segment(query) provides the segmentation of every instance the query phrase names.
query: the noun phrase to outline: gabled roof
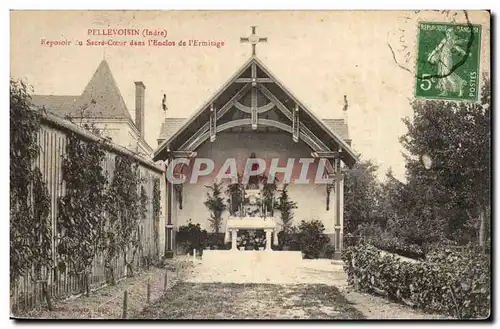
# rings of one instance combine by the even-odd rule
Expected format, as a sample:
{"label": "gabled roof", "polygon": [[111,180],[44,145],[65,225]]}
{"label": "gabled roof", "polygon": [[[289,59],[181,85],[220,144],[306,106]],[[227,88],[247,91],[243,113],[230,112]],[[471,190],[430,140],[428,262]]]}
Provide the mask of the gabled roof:
{"label": "gabled roof", "polygon": [[[161,126],[160,133],[158,139],[159,141],[163,141],[168,139],[176,133],[183,125],[187,120],[187,118],[181,118],[167,117],[164,121]],[[348,129],[348,126],[344,119],[322,119],[326,126],[333,132],[337,134],[346,142],[350,141]]]}
{"label": "gabled roof", "polygon": [[81,95],[76,96],[42,95],[32,95],[32,103],[38,106],[44,106],[47,110],[56,114],[62,117],[69,115],[73,117],[81,117],[83,112],[85,117],[98,118],[121,119],[128,119],[133,123],[132,118],[127,108],[123,98],[109,67],[107,61],[103,60],[98,67]]}
{"label": "gabled roof", "polygon": [[330,147],[332,151],[336,151],[339,147],[343,150],[342,154],[343,160],[347,165],[352,166],[357,160],[356,155],[345,140],[335,131],[331,129],[302,103],[274,76],[256,56],[252,56],[206,103],[184,122],[182,126],[167,139],[160,144],[154,154],[154,159],[159,159],[166,150],[176,150],[190,135],[208,121],[210,110],[210,105],[217,101],[226,91],[234,92],[230,87],[235,84],[236,80],[244,75],[253,64],[265,75],[271,79],[276,86],[274,89],[279,90],[285,99],[284,101],[290,100],[299,105],[301,109],[301,123],[308,127],[321,141]]}

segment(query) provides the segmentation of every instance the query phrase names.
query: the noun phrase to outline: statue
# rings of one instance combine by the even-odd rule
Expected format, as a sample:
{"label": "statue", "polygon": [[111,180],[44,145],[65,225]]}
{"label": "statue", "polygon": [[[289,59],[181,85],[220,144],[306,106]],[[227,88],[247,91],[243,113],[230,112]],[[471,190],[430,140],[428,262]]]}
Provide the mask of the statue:
{"label": "statue", "polygon": [[[253,175],[249,177],[248,186],[247,184],[247,189],[258,189],[259,187],[259,178],[261,178],[257,175]],[[253,163],[251,169],[253,171],[257,171],[259,168],[259,164],[255,163]],[[252,152],[250,156],[251,159],[257,158],[256,157],[255,153]]]}

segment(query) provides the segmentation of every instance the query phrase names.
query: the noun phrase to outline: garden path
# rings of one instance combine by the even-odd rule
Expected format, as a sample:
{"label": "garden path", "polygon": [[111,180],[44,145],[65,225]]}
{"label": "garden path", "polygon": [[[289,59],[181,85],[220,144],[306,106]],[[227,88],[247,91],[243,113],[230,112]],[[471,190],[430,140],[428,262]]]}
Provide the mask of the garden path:
{"label": "garden path", "polygon": [[442,315],[430,314],[398,304],[390,302],[383,298],[353,291],[347,286],[347,277],[343,269],[342,262],[325,259],[305,259],[294,261],[287,260],[282,262],[269,263],[249,262],[242,257],[240,261],[224,262],[205,262],[201,259],[197,259],[189,275],[185,278],[184,282],[195,283],[253,284],[300,285],[312,285],[323,284],[336,287],[351,305],[361,312],[365,318],[372,319],[445,319]]}

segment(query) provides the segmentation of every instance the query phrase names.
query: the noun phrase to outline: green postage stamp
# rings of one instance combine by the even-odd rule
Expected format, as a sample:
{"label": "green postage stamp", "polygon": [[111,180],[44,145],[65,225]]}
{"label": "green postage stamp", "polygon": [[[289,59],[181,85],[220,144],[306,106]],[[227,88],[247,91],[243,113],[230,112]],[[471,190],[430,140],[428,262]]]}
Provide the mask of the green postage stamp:
{"label": "green postage stamp", "polygon": [[428,22],[421,22],[419,26],[417,67],[416,72],[416,97],[435,99],[467,100],[472,101],[478,100],[479,90],[479,80],[481,36],[481,26],[469,24],[456,24]]}

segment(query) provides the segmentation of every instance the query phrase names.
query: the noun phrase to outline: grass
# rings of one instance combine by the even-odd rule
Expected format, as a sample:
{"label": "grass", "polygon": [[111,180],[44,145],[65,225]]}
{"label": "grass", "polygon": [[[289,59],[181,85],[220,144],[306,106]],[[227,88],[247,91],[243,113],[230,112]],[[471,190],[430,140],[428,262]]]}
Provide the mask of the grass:
{"label": "grass", "polygon": [[211,283],[183,283],[177,285],[163,297],[143,311],[137,318],[160,319],[310,319],[364,319],[363,315],[348,302],[335,287],[318,284],[287,285],[265,284],[233,284]]}

